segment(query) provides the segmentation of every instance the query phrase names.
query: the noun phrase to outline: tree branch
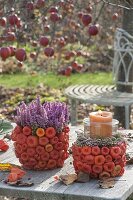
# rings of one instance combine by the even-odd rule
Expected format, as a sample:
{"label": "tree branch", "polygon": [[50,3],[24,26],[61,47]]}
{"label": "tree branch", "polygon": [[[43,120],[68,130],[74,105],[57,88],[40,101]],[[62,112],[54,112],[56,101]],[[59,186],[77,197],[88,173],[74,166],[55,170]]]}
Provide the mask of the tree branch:
{"label": "tree branch", "polygon": [[[133,9],[133,7],[130,7],[132,6],[128,7],[120,4],[115,3],[117,4],[113,3],[112,3],[107,0],[102,0],[103,2],[109,5],[116,6],[124,9],[131,10]],[[130,5],[130,2],[129,4],[126,0],[126,4],[127,3]]]}

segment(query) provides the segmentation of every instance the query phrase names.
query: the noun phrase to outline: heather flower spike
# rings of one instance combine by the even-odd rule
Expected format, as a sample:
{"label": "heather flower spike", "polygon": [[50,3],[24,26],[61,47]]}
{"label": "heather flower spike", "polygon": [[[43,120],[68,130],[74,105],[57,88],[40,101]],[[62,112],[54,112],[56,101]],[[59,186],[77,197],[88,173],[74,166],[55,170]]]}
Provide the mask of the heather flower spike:
{"label": "heather flower spike", "polygon": [[57,132],[61,132],[64,126],[64,125],[68,124],[69,118],[68,108],[66,104],[65,103],[57,102],[46,102],[43,104],[41,104],[40,97],[38,96],[34,102],[33,100],[30,104],[26,105],[23,101],[22,104],[18,107],[17,112],[17,114],[15,118],[16,123],[22,127],[27,126],[39,128],[43,128],[45,129],[49,127],[54,127]]}

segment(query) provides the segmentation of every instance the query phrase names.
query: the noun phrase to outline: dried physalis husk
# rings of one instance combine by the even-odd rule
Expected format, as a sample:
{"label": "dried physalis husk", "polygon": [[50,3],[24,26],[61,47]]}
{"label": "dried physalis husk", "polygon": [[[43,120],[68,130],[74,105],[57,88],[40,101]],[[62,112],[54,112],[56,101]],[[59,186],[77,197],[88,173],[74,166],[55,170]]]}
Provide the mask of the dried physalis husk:
{"label": "dried physalis husk", "polygon": [[65,175],[61,175],[59,176],[59,180],[61,180],[64,184],[68,185],[76,181],[77,179],[77,174],[69,174]]}
{"label": "dried physalis husk", "polygon": [[99,187],[103,189],[113,188],[115,184],[115,179],[113,178],[104,178],[106,179],[101,179],[99,182]]}

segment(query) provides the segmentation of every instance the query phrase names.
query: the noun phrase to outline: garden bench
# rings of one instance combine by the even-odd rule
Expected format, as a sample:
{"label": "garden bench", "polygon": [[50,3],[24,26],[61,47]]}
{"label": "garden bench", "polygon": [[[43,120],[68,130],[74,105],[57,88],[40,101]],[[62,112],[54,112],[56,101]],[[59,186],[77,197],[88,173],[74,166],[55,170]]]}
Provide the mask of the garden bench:
{"label": "garden bench", "polygon": [[[112,86],[106,85],[74,85],[65,89],[65,95],[69,98],[71,107],[71,114],[70,116],[72,125],[76,125],[77,121],[77,104],[78,102],[82,102],[101,105],[109,106],[111,105],[119,107],[124,107],[125,109],[125,128],[129,129],[130,121],[129,117],[130,107],[133,103],[133,93],[120,92],[116,89],[115,85],[110,85]],[[131,70],[133,66],[133,37],[128,34],[128,33],[121,29],[117,29],[116,33],[114,49],[115,50],[113,66],[113,76],[116,83],[124,85],[128,85],[133,86],[133,82],[129,82],[129,77]],[[125,74],[125,79],[123,82],[118,80],[118,73],[122,64]],[[127,55],[130,56],[131,60],[128,68],[127,70],[126,65],[124,61],[124,57]]]}
{"label": "garden bench", "polygon": [[[30,187],[21,187],[9,186],[2,181],[7,177],[8,172],[0,172],[0,196],[15,197],[30,199],[35,200],[33,199],[40,200],[126,200],[133,192],[133,179],[131,174],[133,174],[133,165],[126,166],[125,174],[121,177],[117,178],[118,180],[115,184],[113,188],[107,189],[101,189],[98,184],[98,180],[92,180],[86,183],[74,183],[70,185],[66,186],[62,182],[54,181],[54,176],[57,175],[70,173],[74,173],[72,162],[72,156],[66,160],[64,167],[62,169],[58,168],[58,169],[42,171],[37,171],[27,170],[24,180],[26,181],[30,181],[34,183],[34,185]],[[18,160],[15,156],[12,142],[9,142],[10,146],[9,150],[4,153],[0,152],[0,161],[4,163],[9,162],[15,164],[19,164]],[[76,130],[84,128],[81,125],[76,127],[70,127],[70,146],[76,139]],[[122,133],[125,132],[133,134],[133,130],[122,130]],[[129,143],[129,150],[133,152],[133,145],[131,142],[131,147]]]}

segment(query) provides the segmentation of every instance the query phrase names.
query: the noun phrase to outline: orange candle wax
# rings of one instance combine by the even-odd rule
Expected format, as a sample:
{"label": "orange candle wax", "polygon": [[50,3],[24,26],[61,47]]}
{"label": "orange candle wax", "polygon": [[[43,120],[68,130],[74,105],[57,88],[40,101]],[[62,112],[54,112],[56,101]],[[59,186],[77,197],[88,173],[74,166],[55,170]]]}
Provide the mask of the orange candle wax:
{"label": "orange candle wax", "polygon": [[103,111],[99,111],[97,112],[92,112],[89,114],[90,120],[90,137],[94,138],[98,137],[103,138],[110,137],[112,134],[112,113],[110,112]]}

